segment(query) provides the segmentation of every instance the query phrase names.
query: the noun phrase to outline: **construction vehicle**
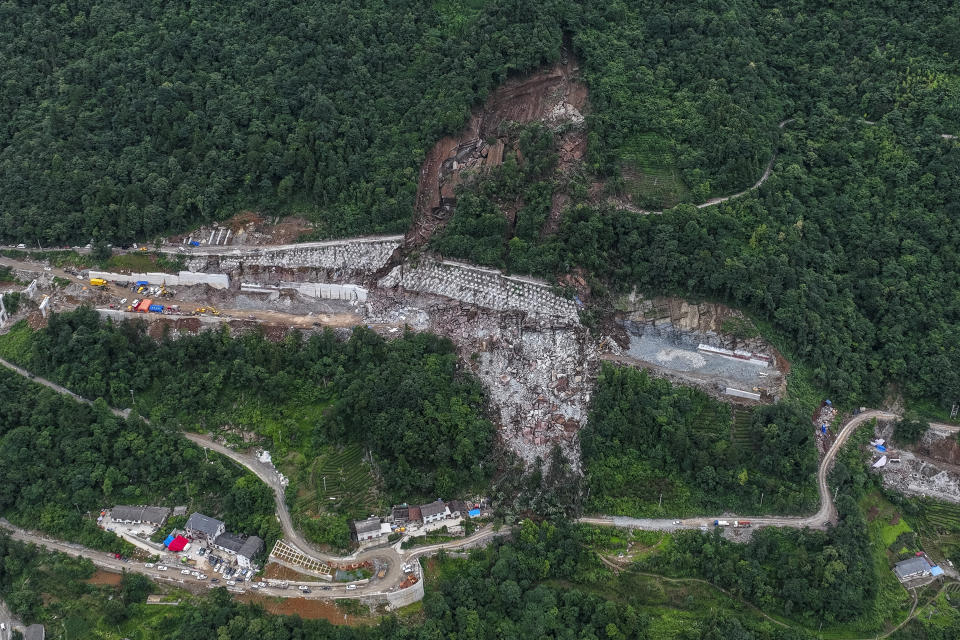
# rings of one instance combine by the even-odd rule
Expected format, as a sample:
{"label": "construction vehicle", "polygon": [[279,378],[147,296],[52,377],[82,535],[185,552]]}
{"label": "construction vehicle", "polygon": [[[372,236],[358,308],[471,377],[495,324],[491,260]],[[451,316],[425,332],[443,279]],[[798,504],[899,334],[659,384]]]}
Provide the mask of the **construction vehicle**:
{"label": "construction vehicle", "polygon": [[714,525],[719,527],[724,526],[729,526],[730,522],[723,520],[715,520]]}
{"label": "construction vehicle", "polygon": [[90,286],[103,287],[107,286],[107,281],[102,278],[90,278]]}
{"label": "construction vehicle", "polygon": [[734,521],[733,526],[735,528],[748,528],[752,526],[752,525],[750,521],[742,520],[739,521]]}

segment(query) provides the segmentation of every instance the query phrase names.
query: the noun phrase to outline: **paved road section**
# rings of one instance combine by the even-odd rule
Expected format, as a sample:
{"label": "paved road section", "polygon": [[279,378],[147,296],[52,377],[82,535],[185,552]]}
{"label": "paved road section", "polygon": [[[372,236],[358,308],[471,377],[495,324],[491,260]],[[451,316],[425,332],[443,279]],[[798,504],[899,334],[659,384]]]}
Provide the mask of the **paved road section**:
{"label": "paved road section", "polygon": [[623,516],[603,515],[579,518],[581,523],[651,530],[672,531],[710,526],[717,520],[749,520],[753,526],[772,526],[802,528],[806,527],[822,529],[836,520],[837,514],[828,483],[828,476],[837,454],[855,430],[873,419],[896,419],[897,414],[876,410],[869,410],[852,417],[843,426],[821,462],[817,474],[818,491],[820,496],[820,508],[814,515],[801,517],[785,516],[762,517],[726,514],[714,516],[707,516],[677,520],[632,518]]}
{"label": "paved road section", "polygon": [[[366,584],[358,584],[356,590],[345,591],[346,584],[329,584],[334,593],[324,589],[321,594],[307,594],[317,598],[340,597],[359,597],[384,594],[394,589],[405,577],[401,565],[417,558],[443,549],[452,550],[481,546],[496,536],[509,534],[509,528],[495,533],[491,527],[484,527],[467,538],[450,542],[405,550],[400,550],[400,544],[359,551],[349,556],[341,557],[324,553],[305,540],[293,524],[284,496],[284,489],[274,471],[251,455],[237,452],[215,442],[205,435],[187,432],[183,435],[200,446],[222,454],[252,472],[274,490],[276,514],[281,524],[287,544],[297,547],[304,555],[325,563],[352,563],[376,560],[388,566],[388,572],[384,577]],[[15,527],[5,520],[0,519],[0,526],[14,531],[14,538],[45,545],[49,548],[90,558],[97,566],[113,571],[134,570],[159,580],[209,586],[208,582],[180,572],[181,568],[170,567],[167,572],[117,560],[111,555],[87,549],[79,545],[57,541]],[[0,364],[36,383],[91,406],[92,402],[53,382],[38,376],[1,358]],[[301,593],[276,589],[260,589],[262,593],[284,597],[304,597]],[[118,417],[126,418],[131,410],[110,409]]]}

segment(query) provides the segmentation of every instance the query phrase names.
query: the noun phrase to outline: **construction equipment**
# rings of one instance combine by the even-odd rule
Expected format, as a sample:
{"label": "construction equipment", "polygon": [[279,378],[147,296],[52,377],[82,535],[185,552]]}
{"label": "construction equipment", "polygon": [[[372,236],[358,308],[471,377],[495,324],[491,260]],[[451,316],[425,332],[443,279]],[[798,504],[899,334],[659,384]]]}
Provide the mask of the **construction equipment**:
{"label": "construction equipment", "polygon": [[103,287],[107,286],[107,280],[100,278],[90,278],[90,286]]}

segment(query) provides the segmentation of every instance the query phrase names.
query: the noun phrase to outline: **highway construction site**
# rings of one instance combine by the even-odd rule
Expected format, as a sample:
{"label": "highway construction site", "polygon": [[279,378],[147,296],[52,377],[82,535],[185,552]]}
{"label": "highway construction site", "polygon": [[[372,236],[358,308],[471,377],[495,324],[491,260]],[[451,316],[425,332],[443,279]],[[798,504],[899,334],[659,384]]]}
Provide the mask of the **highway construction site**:
{"label": "highway construction site", "polygon": [[[9,322],[26,316],[35,328],[45,322],[37,306],[56,313],[87,304],[113,320],[136,319],[148,321],[151,335],[191,333],[224,324],[236,332],[261,326],[268,337],[279,339],[292,329],[310,332],[330,328],[346,335],[353,326],[366,325],[387,338],[399,336],[404,330],[429,331],[452,339],[463,362],[486,386],[503,441],[527,463],[546,457],[557,444],[579,468],[578,432],[586,422],[591,393],[602,359],[616,360],[697,385],[729,401],[770,401],[781,395],[782,373],[772,349],[757,340],[746,343],[725,336],[707,306],[633,299],[634,312],[617,317],[620,328],[605,335],[582,326],[576,301],[558,295],[548,283],[424,255],[415,259],[399,258],[404,238],[397,236],[274,245],[206,245],[206,239],[226,236],[214,228],[200,247],[191,245],[190,235],[162,245],[159,252],[185,267],[177,272],[125,273],[54,267],[26,256],[0,257],[0,266],[9,266],[20,282],[35,282],[34,304],[25,304]],[[730,388],[740,389],[746,396],[729,396]],[[93,278],[105,281],[97,286],[90,284]],[[155,311],[143,307],[148,298]],[[762,397],[753,390],[763,385]],[[720,316],[734,313],[722,308]]]}

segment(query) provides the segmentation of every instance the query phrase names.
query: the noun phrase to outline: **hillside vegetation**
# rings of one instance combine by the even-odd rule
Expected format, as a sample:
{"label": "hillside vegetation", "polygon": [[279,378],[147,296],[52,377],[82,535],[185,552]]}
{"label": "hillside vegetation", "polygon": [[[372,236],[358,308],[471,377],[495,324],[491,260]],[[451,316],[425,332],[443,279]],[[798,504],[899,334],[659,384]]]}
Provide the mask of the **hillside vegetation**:
{"label": "hillside vegetation", "polygon": [[324,446],[358,444],[372,454],[389,495],[401,501],[440,495],[446,496],[482,483],[488,476],[482,465],[492,443],[494,427],[484,416],[485,397],[479,383],[459,367],[452,343],[432,334],[409,334],[388,342],[367,328],[356,327],[348,341],[339,341],[330,330],[305,338],[296,333],[276,344],[256,332],[232,338],[227,329],[154,341],[143,322],[103,323],[96,312],[82,307],[74,312],[52,315],[47,327],[32,333],[23,322],[0,339],[0,352],[85,397],[102,398],[113,406],[130,406],[132,396],[153,422],[195,429],[240,428],[256,432],[279,460],[291,451],[310,464]]}
{"label": "hillside vegetation", "polygon": [[260,535],[270,543],[279,535],[271,490],[251,474],[218,455],[205,456],[201,449],[173,432],[134,418],[125,421],[113,415],[102,400],[91,407],[36,385],[5,368],[0,368],[0,495],[0,511],[15,523],[99,548],[121,551],[121,539],[96,527],[94,520],[100,509],[119,504],[162,504],[170,507],[181,504],[224,518],[230,530]]}
{"label": "hillside vegetation", "polygon": [[731,408],[690,387],[675,387],[665,380],[651,379],[644,371],[604,366],[592,403],[589,423],[580,434],[590,498],[587,510],[633,516],[676,517],[728,512],[757,514],[768,513],[780,514],[813,512],[818,507],[814,481],[817,459],[808,417],[793,404],[784,403],[755,410],[744,442],[738,442],[731,436],[732,423]]}

